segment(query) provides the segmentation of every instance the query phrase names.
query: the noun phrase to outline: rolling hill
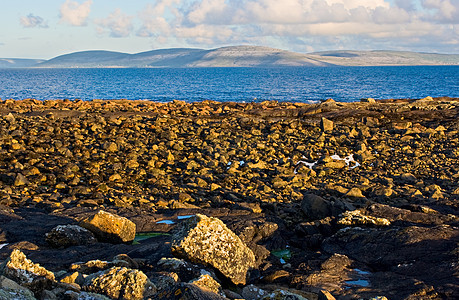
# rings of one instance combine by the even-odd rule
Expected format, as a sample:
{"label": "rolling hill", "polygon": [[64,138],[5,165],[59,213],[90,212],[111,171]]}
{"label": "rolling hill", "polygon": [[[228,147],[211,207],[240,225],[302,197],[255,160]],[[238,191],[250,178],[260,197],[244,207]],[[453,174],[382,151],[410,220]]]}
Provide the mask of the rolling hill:
{"label": "rolling hill", "polygon": [[316,52],[307,54],[260,46],[229,46],[210,50],[186,48],[179,48],[155,50],[132,54],[102,50],[77,52],[63,55],[47,60],[7,59],[0,59],[0,68],[28,67],[41,68],[178,68],[209,67],[280,67],[291,66],[304,67],[315,66],[319,67],[338,66],[375,66],[408,65],[459,65],[459,54],[441,54],[394,51],[330,51]]}

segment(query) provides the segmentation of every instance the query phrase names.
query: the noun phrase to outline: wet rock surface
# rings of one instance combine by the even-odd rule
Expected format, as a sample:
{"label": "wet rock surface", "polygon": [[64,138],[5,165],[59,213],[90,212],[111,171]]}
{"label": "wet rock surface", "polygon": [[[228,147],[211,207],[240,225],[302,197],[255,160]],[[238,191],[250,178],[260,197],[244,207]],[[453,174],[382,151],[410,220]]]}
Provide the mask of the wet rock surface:
{"label": "wet rock surface", "polygon": [[[446,98],[366,101],[355,103],[341,103],[330,100],[315,104],[266,102],[254,103],[181,102],[159,103],[144,101],[67,101],[8,100],[0,103],[0,296],[6,299],[122,299],[132,295],[132,299],[385,299],[458,299],[459,213],[459,99]],[[200,218],[214,221],[233,234],[229,236],[246,255],[222,257],[232,262],[228,266],[245,266],[234,280],[218,265],[186,255],[175,258],[177,241],[185,238]],[[225,252],[228,243],[219,231],[205,230],[212,245]],[[100,214],[111,217],[109,221],[83,227]],[[193,242],[188,246],[203,249],[205,243]]]}

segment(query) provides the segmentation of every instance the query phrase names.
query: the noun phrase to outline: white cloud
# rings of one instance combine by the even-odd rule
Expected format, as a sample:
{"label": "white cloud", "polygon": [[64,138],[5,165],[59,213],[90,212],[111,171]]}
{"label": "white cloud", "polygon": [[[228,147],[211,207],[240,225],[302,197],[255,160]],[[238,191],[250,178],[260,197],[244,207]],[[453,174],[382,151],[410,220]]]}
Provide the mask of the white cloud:
{"label": "white cloud", "polygon": [[138,30],[137,35],[141,37],[153,37],[161,35],[169,35],[170,31],[171,23],[176,21],[178,13],[172,21],[166,19],[165,14],[167,10],[174,10],[173,2],[167,0],[165,1],[160,1],[154,6],[149,4],[139,13],[139,17],[142,21],[142,27]]}
{"label": "white cloud", "polygon": [[154,5],[149,5],[138,14],[142,24],[136,35],[143,37],[148,37],[159,43],[179,45],[198,45],[202,47],[244,43],[274,45],[285,48],[295,49],[310,49],[306,43],[318,43],[319,45],[334,44],[344,47],[357,43],[347,48],[364,47],[356,41],[365,41],[367,47],[374,45],[384,48],[392,42],[392,48],[401,48],[415,42],[421,45],[427,44],[424,40],[435,40],[438,45],[445,45],[458,40],[457,31],[448,29],[449,25],[459,23],[459,0],[394,0],[244,0],[157,0]]}
{"label": "white cloud", "polygon": [[216,23],[220,23],[223,16],[224,18],[224,14],[228,13],[231,8],[226,4],[226,0],[204,0],[195,3],[190,10],[187,16],[188,20],[193,23],[198,24],[206,22]]}
{"label": "white cloud", "polygon": [[436,11],[435,15],[433,16],[437,21],[441,22],[445,22],[452,21],[458,24],[459,12],[459,0],[423,0],[422,3],[423,7],[429,9]]}
{"label": "white cloud", "polygon": [[62,22],[68,23],[74,26],[87,26],[87,19],[91,10],[92,0],[88,0],[82,3],[75,1],[70,0],[66,0],[60,7],[60,18]]}
{"label": "white cloud", "polygon": [[32,14],[29,14],[29,15],[21,17],[20,20],[21,25],[24,27],[31,28],[35,27],[42,28],[48,28],[48,24],[47,23],[44,19],[39,16],[36,16]]}
{"label": "white cloud", "polygon": [[126,37],[130,35],[134,28],[132,21],[133,17],[125,14],[118,8],[105,19],[99,19],[94,22],[98,26],[97,28],[100,34],[108,30],[111,37]]}

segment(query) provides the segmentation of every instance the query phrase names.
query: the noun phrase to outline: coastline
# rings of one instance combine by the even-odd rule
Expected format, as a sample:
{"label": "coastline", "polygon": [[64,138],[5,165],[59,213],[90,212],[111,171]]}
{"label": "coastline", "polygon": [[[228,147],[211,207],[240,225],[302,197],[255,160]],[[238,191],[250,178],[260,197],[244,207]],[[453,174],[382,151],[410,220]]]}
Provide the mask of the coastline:
{"label": "coastline", "polygon": [[[279,290],[316,299],[329,294],[342,299],[384,296],[390,299],[422,296],[426,299],[453,298],[458,296],[457,265],[459,178],[459,98],[427,98],[421,99],[366,100],[348,103],[329,100],[315,104],[278,102],[245,103],[208,101],[194,102],[174,101],[166,103],[137,100],[1,100],[0,105],[0,243],[0,263],[7,260],[14,249],[19,249],[33,261],[58,275],[40,290],[29,287],[36,296],[47,290],[59,295],[55,288],[65,289],[61,280],[75,271],[68,268],[71,263],[100,259],[113,262],[116,255],[125,254],[135,261],[129,268],[142,271],[157,288],[158,295],[172,295],[194,279],[195,273],[163,266],[159,259],[173,257],[170,247],[171,237],[181,222],[178,216],[201,214],[220,219],[254,254],[257,263],[247,273],[246,281],[269,294]],[[156,232],[158,236],[139,241],[136,245],[121,243],[109,244],[105,241],[55,248],[43,236],[58,225],[77,224],[100,209],[124,217],[135,223],[137,233]],[[248,299],[246,285],[234,285],[212,267],[202,266],[221,284],[214,296],[230,298],[231,292]],[[92,289],[86,283],[75,279],[67,289],[80,294]],[[164,272],[174,272],[180,280],[172,280],[168,288],[161,289],[159,281]],[[92,269],[77,271],[88,276],[95,273]],[[102,288],[99,293],[109,295]]]}

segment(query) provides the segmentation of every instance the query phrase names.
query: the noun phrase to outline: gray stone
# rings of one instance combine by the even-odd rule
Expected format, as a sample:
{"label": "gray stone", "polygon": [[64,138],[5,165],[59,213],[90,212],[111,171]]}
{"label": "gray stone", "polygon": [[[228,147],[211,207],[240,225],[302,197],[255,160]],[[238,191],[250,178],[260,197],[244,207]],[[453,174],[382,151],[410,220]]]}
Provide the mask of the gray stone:
{"label": "gray stone", "polygon": [[46,241],[52,246],[57,248],[62,247],[66,247],[78,245],[84,245],[97,242],[97,241],[93,234],[88,230],[80,226],[76,225],[58,225],[46,234]]}
{"label": "gray stone", "polygon": [[5,300],[35,300],[35,298],[32,292],[28,289],[20,285],[14,281],[3,276],[0,276],[0,299]]}

